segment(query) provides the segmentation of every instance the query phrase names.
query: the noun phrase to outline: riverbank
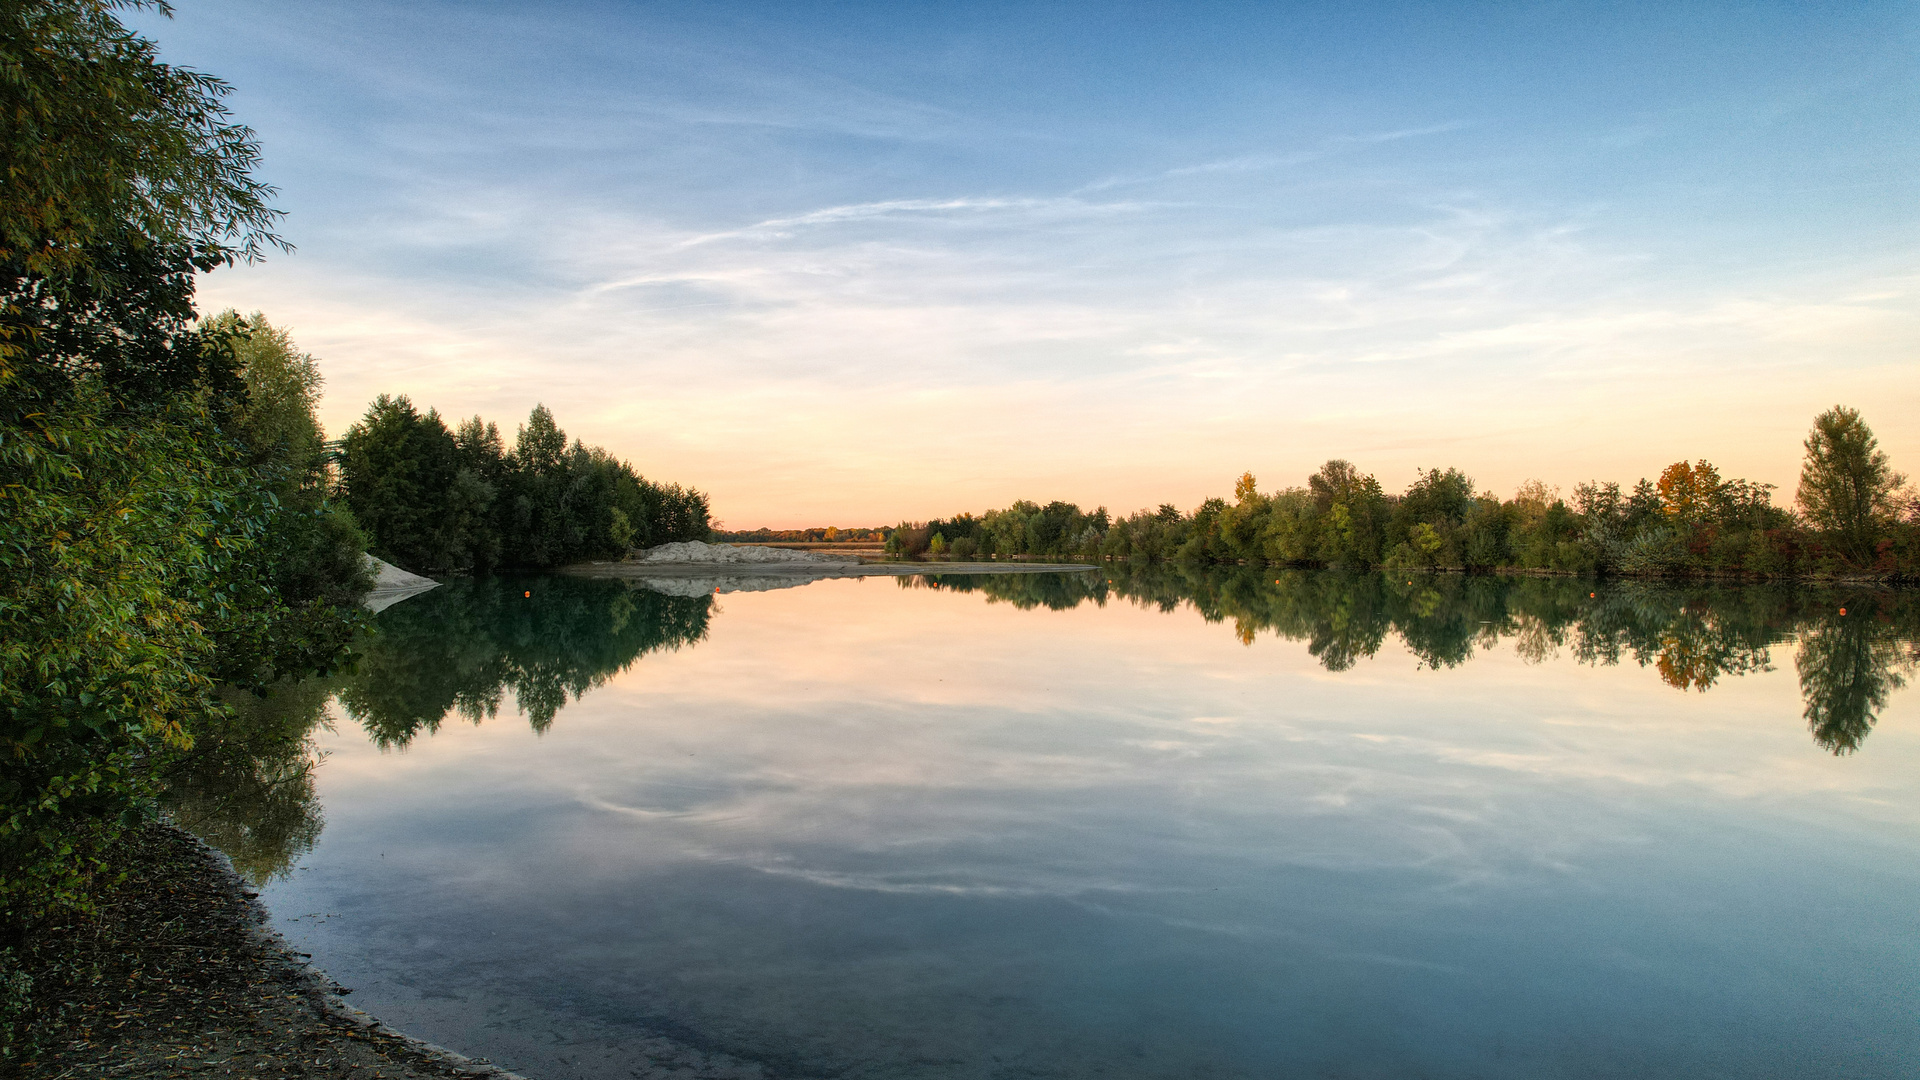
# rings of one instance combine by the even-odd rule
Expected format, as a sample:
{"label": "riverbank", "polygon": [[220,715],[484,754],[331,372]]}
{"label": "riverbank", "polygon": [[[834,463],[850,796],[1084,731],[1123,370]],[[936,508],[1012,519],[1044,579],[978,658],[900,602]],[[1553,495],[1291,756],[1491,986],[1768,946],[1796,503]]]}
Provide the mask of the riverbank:
{"label": "riverbank", "polygon": [[271,932],[254,891],[219,853],[179,829],[156,823],[131,833],[115,850],[113,870],[126,878],[104,894],[94,915],[69,915],[39,929],[19,951],[21,973],[33,980],[23,1021],[15,1031],[27,1040],[0,1069],[17,1076],[65,1080],[87,1077],[245,1077],[251,1080],[368,1080],[520,1080],[512,1073],[400,1035],[343,1002],[341,989]]}

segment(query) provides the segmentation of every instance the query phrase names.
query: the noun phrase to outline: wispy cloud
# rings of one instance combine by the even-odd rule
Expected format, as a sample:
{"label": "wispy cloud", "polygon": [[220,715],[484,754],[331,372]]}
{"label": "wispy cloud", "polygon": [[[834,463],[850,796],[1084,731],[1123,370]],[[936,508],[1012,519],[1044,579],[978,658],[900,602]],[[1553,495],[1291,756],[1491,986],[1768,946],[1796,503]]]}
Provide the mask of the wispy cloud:
{"label": "wispy cloud", "polygon": [[1152,173],[1108,177],[1083,185],[1078,191],[1095,191],[1124,186],[1136,186],[1207,175],[1248,173],[1302,166],[1326,160],[1355,147],[1369,146],[1453,132],[1471,126],[1467,121],[1451,121],[1440,124],[1385,132],[1332,136],[1311,147],[1287,152],[1255,153],[1165,169]]}
{"label": "wispy cloud", "polygon": [[1143,204],[1135,202],[1090,203],[1076,198],[1005,197],[972,197],[944,199],[898,199],[829,207],[792,216],[767,219],[742,228],[699,235],[679,241],[675,247],[688,248],[721,241],[746,238],[761,239],[787,238],[799,229],[909,215],[934,216],[1014,211],[1051,216],[1094,216],[1139,211]]}
{"label": "wispy cloud", "polygon": [[[339,430],[379,391],[510,422],[543,400],[577,433],[664,475],[712,489],[721,516],[741,525],[943,514],[1041,492],[1125,506],[1196,502],[1243,468],[1300,476],[1328,456],[1352,456],[1390,479],[1444,451],[1487,484],[1637,475],[1684,455],[1775,484],[1790,481],[1806,417],[1837,399],[1870,403],[1881,440],[1901,460],[1920,457],[1920,389],[1893,375],[1920,349],[1909,203],[1916,139],[1860,101],[1905,101],[1869,77],[1846,100],[1768,91],[1768,137],[1728,141],[1722,97],[1599,103],[1574,91],[1583,56],[1526,75],[1528,49],[1500,46],[1501,80],[1459,82],[1396,37],[1312,40],[1309,64],[1251,69],[1216,55],[1199,82],[1104,51],[1097,34],[1040,56],[1017,36],[974,42],[824,36],[766,13],[719,21],[621,6],[466,19],[427,39],[431,15],[368,3],[303,16],[212,0],[160,26],[164,53],[230,77],[288,196],[298,256],[210,275],[203,301],[264,310],[325,361],[328,426]],[[1626,155],[1608,139],[1655,125]],[[1560,420],[1543,449],[1541,417]]]}

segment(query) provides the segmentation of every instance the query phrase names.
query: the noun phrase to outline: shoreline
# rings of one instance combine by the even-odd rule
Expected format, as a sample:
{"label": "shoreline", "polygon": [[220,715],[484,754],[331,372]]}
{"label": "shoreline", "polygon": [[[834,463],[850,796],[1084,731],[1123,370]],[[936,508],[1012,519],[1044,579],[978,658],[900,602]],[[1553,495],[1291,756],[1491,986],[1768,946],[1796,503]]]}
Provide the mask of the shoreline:
{"label": "shoreline", "polygon": [[803,562],[731,563],[704,562],[587,562],[559,568],[557,572],[580,576],[628,580],[705,578],[776,578],[801,583],[815,580],[872,577],[896,577],[954,573],[993,574],[1073,573],[1100,570],[1101,566],[1089,563],[941,563],[870,562],[826,563]]}
{"label": "shoreline", "polygon": [[528,1080],[507,1069],[407,1035],[344,1001],[343,988],[274,930],[258,892],[217,848],[174,824],[156,820],[128,834],[111,869],[127,878],[104,896],[97,914],[71,917],[41,933],[56,939],[38,946],[26,970],[37,983],[28,1020],[31,1043],[20,1059],[0,1064],[0,1071],[63,1078],[91,1075],[167,1076],[208,1075],[287,1080],[382,1076],[390,1080]]}

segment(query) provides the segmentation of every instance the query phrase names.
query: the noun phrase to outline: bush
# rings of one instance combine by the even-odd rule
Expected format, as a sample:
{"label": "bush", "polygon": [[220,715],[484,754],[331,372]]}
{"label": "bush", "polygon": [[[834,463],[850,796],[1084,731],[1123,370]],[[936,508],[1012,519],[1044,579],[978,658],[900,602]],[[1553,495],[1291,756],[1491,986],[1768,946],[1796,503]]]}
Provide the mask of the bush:
{"label": "bush", "polygon": [[100,864],[96,854],[149,802],[154,792],[152,761],[191,744],[192,725],[217,706],[213,697],[214,627],[228,616],[225,574],[249,545],[261,522],[234,517],[246,478],[239,470],[210,463],[208,449],[219,445],[207,414],[178,401],[148,416],[113,415],[100,388],[87,385],[65,402],[24,393],[16,382],[0,436],[0,467],[9,479],[0,526],[0,707],[4,711],[0,781],[0,914],[16,927],[59,905],[85,906]]}

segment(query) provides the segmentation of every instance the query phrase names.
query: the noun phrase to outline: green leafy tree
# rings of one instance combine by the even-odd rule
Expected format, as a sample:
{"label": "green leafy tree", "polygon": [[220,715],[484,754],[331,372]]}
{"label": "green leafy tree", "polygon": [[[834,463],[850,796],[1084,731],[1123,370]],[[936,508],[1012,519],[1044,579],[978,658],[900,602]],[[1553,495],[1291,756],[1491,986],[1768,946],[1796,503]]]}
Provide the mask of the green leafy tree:
{"label": "green leafy tree", "polygon": [[1365,567],[1379,564],[1382,554],[1382,541],[1390,509],[1380,484],[1374,476],[1363,474],[1348,461],[1334,458],[1308,479],[1308,489],[1325,523],[1319,530],[1318,558],[1329,564],[1350,567]]}
{"label": "green leafy tree", "polygon": [[371,539],[374,555],[415,570],[443,569],[445,561],[446,500],[455,478],[455,442],[435,413],[421,414],[407,397],[380,396],[347,432],[342,445],[343,488],[348,505]]}
{"label": "green leafy tree", "polygon": [[693,488],[652,483],[603,449],[568,441],[549,410],[538,406],[518,432],[513,452],[506,452],[497,427],[474,416],[450,432],[433,409],[422,415],[406,397],[380,396],[343,439],[342,484],[354,514],[365,525],[376,554],[416,572],[480,569],[498,566],[549,567],[583,560],[621,557],[634,548],[708,537],[710,526],[708,497]]}
{"label": "green leafy tree", "polygon": [[148,763],[191,745],[194,725],[215,710],[216,640],[210,624],[222,618],[220,583],[249,531],[223,509],[241,504],[241,472],[210,463],[202,442],[211,435],[210,417],[183,401],[134,425],[118,421],[104,391],[94,386],[42,407],[30,422],[8,416],[12,432],[30,426],[33,437],[0,439],[0,466],[8,480],[0,530],[0,794],[0,902],[14,933],[53,905],[86,903],[107,842],[134,820],[154,793]]}
{"label": "green leafy tree", "polygon": [[0,205],[0,259],[27,274],[52,275],[91,270],[110,274],[112,267],[93,262],[101,247],[130,243],[164,249],[189,250],[219,262],[258,257],[266,246],[285,246],[272,229],[282,213],[268,205],[274,190],[251,175],[260,155],[251,129],[231,122],[223,100],[231,88],[213,76],[159,62],[154,44],[125,28],[114,12],[142,5],[126,0],[40,0],[0,6],[0,107],[7,119],[6,136],[0,143],[0,175],[6,175],[9,192]]}
{"label": "green leafy tree", "polygon": [[287,604],[256,555],[278,514],[276,494],[244,439],[251,394],[227,334],[195,328],[194,275],[277,245],[269,189],[250,175],[259,155],[250,130],[228,121],[219,80],[158,62],[153,45],[119,24],[112,0],[46,0],[0,5],[0,315],[0,922],[0,936],[18,934],[55,906],[87,904],[110,839],[150,803],[162,764],[193,741],[195,730],[226,711],[213,692],[223,679],[251,683],[331,660],[341,627]]}
{"label": "green leafy tree", "polygon": [[[201,334],[231,352],[245,393],[228,427],[237,440],[245,463],[273,499],[263,542],[256,546],[254,564],[288,604],[353,608],[372,582],[363,557],[369,542],[344,503],[332,497],[323,430],[316,416],[323,380],[316,358],[299,350],[286,330],[275,327],[258,311],[245,318],[230,310],[200,323]],[[344,610],[335,610],[331,617],[345,618]]]}
{"label": "green leafy tree", "polygon": [[1862,567],[1871,563],[1877,542],[1897,516],[1896,496],[1905,478],[1892,471],[1888,457],[1856,410],[1837,405],[1818,416],[1804,444],[1806,453],[1796,497],[1806,518],[1845,558]]}

